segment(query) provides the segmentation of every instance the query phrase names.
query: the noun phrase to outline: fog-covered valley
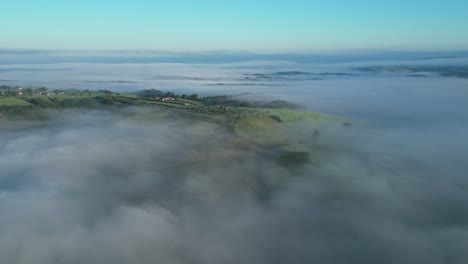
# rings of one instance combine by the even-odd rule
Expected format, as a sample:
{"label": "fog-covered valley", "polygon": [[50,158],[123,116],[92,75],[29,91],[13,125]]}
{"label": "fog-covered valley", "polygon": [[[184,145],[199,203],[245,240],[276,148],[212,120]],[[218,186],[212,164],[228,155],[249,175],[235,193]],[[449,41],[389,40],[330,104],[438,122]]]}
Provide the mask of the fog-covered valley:
{"label": "fog-covered valley", "polygon": [[[141,109],[52,111],[49,121],[0,122],[0,263],[306,263],[465,263],[468,258],[468,179],[466,175],[468,151],[468,79],[440,74],[402,71],[378,72],[361,71],[362,67],[432,65],[466,67],[466,57],[447,58],[447,53],[432,58],[428,54],[409,57],[401,53],[393,60],[389,54],[358,59],[351,57],[339,62],[334,58],[304,61],[288,57],[260,57],[256,59],[218,59],[211,63],[172,61],[138,63],[127,59],[118,63],[62,60],[43,64],[34,63],[34,58],[0,64],[0,85],[43,86],[50,88],[109,89],[117,93],[151,88],[182,93],[196,93],[203,96],[227,94],[245,97],[277,98],[300,104],[307,110],[349,120],[353,128],[346,128],[332,120],[304,120],[286,124],[281,134],[289,147],[310,153],[310,161],[296,168],[288,168],[278,163],[257,139],[239,136],[219,124]],[[320,137],[312,136],[316,130],[320,131]]]}

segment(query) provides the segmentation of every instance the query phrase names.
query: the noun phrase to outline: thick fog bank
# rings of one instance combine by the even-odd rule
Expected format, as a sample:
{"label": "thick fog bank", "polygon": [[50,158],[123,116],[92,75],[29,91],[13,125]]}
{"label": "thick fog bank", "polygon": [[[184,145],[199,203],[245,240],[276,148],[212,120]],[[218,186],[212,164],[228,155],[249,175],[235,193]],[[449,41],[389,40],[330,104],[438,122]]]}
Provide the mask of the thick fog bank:
{"label": "thick fog bank", "polygon": [[[468,140],[468,79],[433,75],[411,76],[404,72],[379,73],[358,71],[359,67],[386,65],[468,65],[465,54],[390,54],[362,59],[338,57],[320,61],[318,57],[256,56],[241,54],[223,59],[221,55],[211,55],[211,63],[205,63],[207,58],[196,54],[189,58],[177,54],[147,59],[148,53],[139,53],[135,60],[129,60],[129,53],[107,54],[112,60],[91,54],[84,60],[72,54],[49,54],[36,51],[24,52],[0,51],[0,85],[46,86],[50,88],[110,89],[116,92],[127,92],[150,88],[199,95],[240,94],[244,99],[275,98],[302,104],[306,109],[346,118],[352,122],[352,129],[342,129],[339,124],[319,124],[312,120],[288,125],[287,134],[291,149],[310,152],[311,161],[302,168],[287,169],[276,162],[269,150],[235,134],[222,126],[138,109],[119,112],[63,112],[47,122],[0,123],[0,263],[26,264],[73,263],[291,263],[435,263],[466,263],[468,239]],[[320,129],[319,140],[312,137],[314,129]],[[75,59],[64,61],[60,56]]]}
{"label": "thick fog bank", "polygon": [[[311,151],[311,161],[304,168],[289,170],[279,165],[255,145],[247,144],[229,131],[217,125],[178,118],[163,118],[137,110],[120,113],[96,112],[66,112],[43,124],[21,123],[0,127],[0,263],[42,264],[61,263],[345,263],[465,263],[468,258],[466,247],[468,243],[468,180],[466,170],[467,142],[460,139],[468,132],[464,126],[452,131],[433,131],[432,142],[425,141],[420,130],[407,128],[391,129],[368,128],[357,125],[351,130],[309,123],[295,124],[292,128],[289,137],[302,143],[301,147]],[[322,132],[319,140],[313,142],[306,134],[318,127]]]}

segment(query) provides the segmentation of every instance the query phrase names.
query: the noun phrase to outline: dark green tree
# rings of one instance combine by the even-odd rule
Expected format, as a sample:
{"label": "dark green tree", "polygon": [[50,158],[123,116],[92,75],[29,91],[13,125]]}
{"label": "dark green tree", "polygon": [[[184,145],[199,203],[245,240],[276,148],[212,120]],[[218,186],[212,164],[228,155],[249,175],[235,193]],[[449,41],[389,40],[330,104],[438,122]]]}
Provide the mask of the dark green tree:
{"label": "dark green tree", "polygon": [[104,97],[107,99],[112,99],[112,94],[114,93],[110,92],[112,91],[106,90],[104,92]]}
{"label": "dark green tree", "polygon": [[27,88],[23,89],[23,95],[28,96],[32,96],[33,94],[33,90],[30,88]]}
{"label": "dark green tree", "polygon": [[193,100],[198,100],[199,98],[200,97],[196,94],[192,94],[188,96],[188,99]]}
{"label": "dark green tree", "polygon": [[45,95],[47,92],[47,88],[45,87],[41,87],[36,90],[38,94],[43,95]]}

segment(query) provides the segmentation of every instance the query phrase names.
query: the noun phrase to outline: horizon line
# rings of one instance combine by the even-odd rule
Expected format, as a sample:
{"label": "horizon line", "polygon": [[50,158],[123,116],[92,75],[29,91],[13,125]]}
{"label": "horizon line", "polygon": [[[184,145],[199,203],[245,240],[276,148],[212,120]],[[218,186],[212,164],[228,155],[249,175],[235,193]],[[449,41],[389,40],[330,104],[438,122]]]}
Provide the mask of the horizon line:
{"label": "horizon line", "polygon": [[409,52],[416,53],[439,52],[468,52],[468,48],[450,49],[409,49],[387,48],[339,49],[326,49],[304,50],[300,50],[292,51],[294,50],[271,51],[245,50],[223,49],[194,50],[176,49],[138,49],[140,48],[132,49],[73,49],[33,48],[14,48],[0,47],[0,52],[78,52],[102,52],[106,53],[113,52],[141,52],[156,53],[195,54],[199,53],[212,54],[221,53],[242,54],[300,54],[339,53],[361,53],[384,52]]}

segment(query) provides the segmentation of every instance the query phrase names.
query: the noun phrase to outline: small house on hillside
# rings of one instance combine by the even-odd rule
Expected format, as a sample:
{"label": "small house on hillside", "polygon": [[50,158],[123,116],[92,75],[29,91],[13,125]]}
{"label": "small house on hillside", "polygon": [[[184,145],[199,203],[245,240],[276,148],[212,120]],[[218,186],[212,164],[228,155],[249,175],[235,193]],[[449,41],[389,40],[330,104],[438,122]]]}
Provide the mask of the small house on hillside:
{"label": "small house on hillside", "polygon": [[171,97],[166,97],[161,100],[163,101],[175,101],[175,98]]}

